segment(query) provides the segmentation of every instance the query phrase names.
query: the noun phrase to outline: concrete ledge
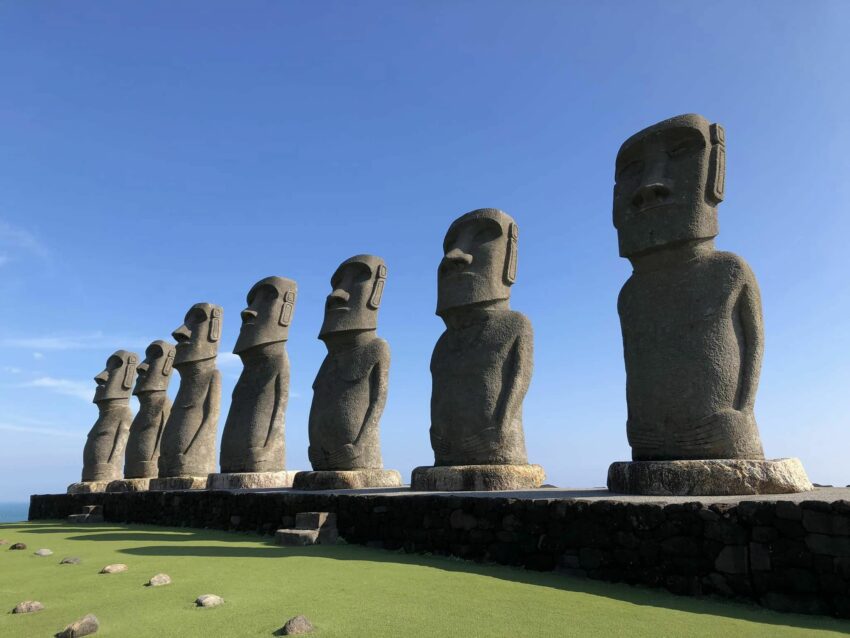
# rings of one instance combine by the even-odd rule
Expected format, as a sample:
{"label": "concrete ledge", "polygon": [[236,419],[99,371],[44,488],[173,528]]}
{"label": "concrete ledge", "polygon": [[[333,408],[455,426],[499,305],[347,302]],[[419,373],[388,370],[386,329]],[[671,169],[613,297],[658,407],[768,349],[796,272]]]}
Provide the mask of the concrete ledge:
{"label": "concrete ledge", "polygon": [[292,486],[296,471],[280,471],[278,472],[264,472],[216,473],[210,474],[208,478],[207,489],[214,490],[249,489],[287,488]]}
{"label": "concrete ledge", "polygon": [[413,470],[411,481],[411,489],[415,491],[491,491],[531,489],[540,487],[545,479],[545,472],[540,465],[465,465],[463,466],[452,466],[418,467]]}
{"label": "concrete ledge", "polygon": [[780,494],[806,492],[814,488],[798,458],[786,458],[775,460],[695,460],[616,462],[609,467],[607,483],[610,491],[628,494],[664,496],[702,496]]}
{"label": "concrete ledge", "polygon": [[68,494],[79,494],[98,493],[107,491],[107,487],[110,481],[106,480],[104,481],[87,481],[74,483],[68,486],[67,491]]}
{"label": "concrete ledge", "polygon": [[123,479],[112,481],[109,483],[106,489],[107,492],[137,492],[149,490],[151,478],[134,478],[132,479]]}
{"label": "concrete ledge", "polygon": [[296,474],[293,484],[293,489],[304,490],[328,490],[374,488],[387,487],[400,487],[402,483],[400,474],[397,470],[379,469],[361,469],[359,470],[337,471],[303,471]]}
{"label": "concrete ledge", "polygon": [[205,490],[207,486],[208,477],[195,477],[188,476],[184,477],[162,477],[151,479],[149,490],[154,491],[194,490]]}

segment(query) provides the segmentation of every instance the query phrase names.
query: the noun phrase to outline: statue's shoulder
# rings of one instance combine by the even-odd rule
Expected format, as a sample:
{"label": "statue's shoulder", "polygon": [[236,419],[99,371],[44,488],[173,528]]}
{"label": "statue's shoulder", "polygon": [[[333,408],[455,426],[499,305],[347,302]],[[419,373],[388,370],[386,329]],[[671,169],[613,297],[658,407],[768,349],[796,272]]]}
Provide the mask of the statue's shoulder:
{"label": "statue's shoulder", "polygon": [[358,349],[344,354],[337,358],[336,365],[339,375],[349,381],[357,381],[366,376],[379,362],[389,362],[389,344],[384,340],[378,337]]}
{"label": "statue's shoulder", "polygon": [[518,336],[533,336],[533,330],[531,322],[527,316],[520,312],[513,310],[508,310],[497,314],[492,318],[493,326],[507,334]]}
{"label": "statue's shoulder", "polygon": [[743,283],[755,283],[755,275],[747,262],[740,256],[732,252],[720,251],[715,251],[706,257],[706,263],[708,267],[722,275],[728,277],[734,281],[740,281]]}

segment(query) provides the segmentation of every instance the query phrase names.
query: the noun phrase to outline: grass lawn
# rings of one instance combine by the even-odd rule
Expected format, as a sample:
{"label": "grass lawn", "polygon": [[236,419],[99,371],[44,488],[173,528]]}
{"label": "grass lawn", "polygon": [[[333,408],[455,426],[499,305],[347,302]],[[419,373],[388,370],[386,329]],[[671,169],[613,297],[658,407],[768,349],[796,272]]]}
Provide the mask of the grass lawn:
{"label": "grass lawn", "polygon": [[[440,636],[461,637],[523,636],[582,637],[744,636],[799,637],[837,636],[850,633],[850,622],[828,618],[781,614],[755,607],[718,600],[678,597],[664,592],[497,566],[484,566],[438,557],[409,555],[349,545],[284,548],[273,545],[269,539],[251,535],[147,526],[85,525],[45,522],[0,525],[0,538],[29,545],[26,551],[13,551],[0,546],[0,606],[7,612],[22,600],[35,599],[46,605],[45,611],[26,615],[0,614],[0,635],[5,638],[49,636],[87,613],[95,613],[102,625],[97,637],[213,637],[271,636],[291,615],[304,614],[314,623],[318,637]],[[206,609],[193,606],[196,596],[214,592],[226,600],[223,606]],[[158,571],[171,575],[173,584],[155,589],[142,586]],[[121,562],[130,566],[127,573],[104,575],[97,573],[104,565]],[[58,565],[65,555],[83,559],[79,565]],[[41,558],[32,553],[39,548],[50,548],[55,555]]]}

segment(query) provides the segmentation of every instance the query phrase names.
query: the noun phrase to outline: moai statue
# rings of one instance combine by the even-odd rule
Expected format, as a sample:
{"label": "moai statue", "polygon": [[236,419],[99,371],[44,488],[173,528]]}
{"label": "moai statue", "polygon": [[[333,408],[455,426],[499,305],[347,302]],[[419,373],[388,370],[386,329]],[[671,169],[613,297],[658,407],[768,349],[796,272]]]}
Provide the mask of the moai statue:
{"label": "moai statue", "polygon": [[144,491],[149,488],[150,480],[158,476],[158,462],[162,434],[171,410],[171,402],[167,395],[176,352],[174,345],[162,340],[156,340],[149,345],[145,352],[145,359],[137,368],[138,375],[133,394],[138,397],[140,408],[132,422],[126,448],[124,471],[124,479],[113,481],[107,487],[108,492],[125,492]]}
{"label": "moai statue", "polygon": [[223,311],[220,306],[208,303],[197,303],[187,312],[183,324],[171,334],[177,342],[173,367],[178,371],[180,378],[179,388],[162,436],[158,465],[159,477],[151,480],[150,490],[195,489],[206,489],[208,476],[215,467],[216,435],[220,408],[221,378],[216,366],[216,358],[221,335]]}
{"label": "moai statue", "polygon": [[717,207],[723,198],[725,181],[725,129],[697,115],[681,115],[645,129],[625,141],[617,155],[613,213],[621,257],[629,258],[634,272],[622,288],[618,301],[627,376],[628,436],[634,462],[616,462],[609,468],[608,485],[612,491],[656,495],[704,495],[796,492],[812,488],[798,459],[765,460],[753,410],[763,354],[763,327],[758,283],[746,262],[735,254],[715,250],[714,239],[718,233]]}
{"label": "moai statue", "polygon": [[288,399],[290,372],[286,344],[295,306],[297,285],[290,279],[272,276],[262,279],[253,286],[247,296],[248,307],[241,312],[242,322],[241,330],[233,351],[243,361],[243,370],[233,391],[231,404],[224,428],[220,457],[221,473],[209,475],[209,489],[224,489],[290,487],[295,473],[285,471],[285,413]]}
{"label": "moai statue", "polygon": [[129,401],[138,363],[138,354],[119,349],[107,359],[105,369],[94,378],[97,385],[93,401],[97,405],[99,413],[98,418],[88,435],[83,455],[82,482],[72,484],[68,488],[68,493],[85,493],[105,491],[110,481],[120,478],[125,447],[130,426],[133,416],[129,406]]}
{"label": "moai statue", "polygon": [[379,436],[379,423],[387,398],[390,351],[387,342],[377,336],[377,317],[387,276],[387,268],[382,258],[371,255],[357,255],[342,262],[331,278],[332,293],[326,299],[324,320],[319,336],[329,350],[312,385],[314,393],[309,419],[309,458],[314,471],[297,473],[293,487],[300,489],[337,489],[400,486],[401,478],[397,471],[383,469]]}
{"label": "moai statue", "polygon": [[533,334],[530,322],[523,314],[510,309],[509,300],[517,272],[518,228],[511,216],[497,209],[479,209],[463,215],[452,223],[443,242],[444,255],[438,270],[438,297],[436,314],[443,319],[446,329],[437,342],[431,360],[432,385],[430,438],[435,457],[435,467],[422,467],[414,469],[411,486],[415,490],[496,490],[540,487],[545,477],[541,466],[528,464],[522,421],[522,404],[531,379],[533,363]]}

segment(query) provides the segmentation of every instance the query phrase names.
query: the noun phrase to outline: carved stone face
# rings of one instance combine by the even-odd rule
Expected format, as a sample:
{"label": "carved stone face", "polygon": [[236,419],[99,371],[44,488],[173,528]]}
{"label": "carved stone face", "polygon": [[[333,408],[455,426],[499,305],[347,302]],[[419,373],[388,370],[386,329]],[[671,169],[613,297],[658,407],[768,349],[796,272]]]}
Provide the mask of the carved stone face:
{"label": "carved stone face", "polygon": [[279,277],[273,276],[262,279],[253,286],[247,296],[248,307],[241,312],[242,324],[233,352],[238,354],[256,346],[270,343],[286,341],[295,306],[297,291],[296,281]]}
{"label": "carved stone face", "polygon": [[173,338],[177,341],[174,365],[178,366],[186,363],[206,360],[216,357],[221,331],[223,312],[221,307],[213,304],[205,303],[197,303],[190,308],[185,317],[183,324],[172,333]]}
{"label": "carved stone face", "polygon": [[319,334],[320,339],[329,334],[353,330],[375,330],[377,326],[377,316],[387,275],[387,268],[382,258],[371,255],[357,255],[342,262],[331,278],[332,291],[326,301],[324,321]]}
{"label": "carved stone face", "polygon": [[144,361],[137,367],[138,377],[132,394],[137,395],[148,392],[163,391],[167,390],[172,372],[175,358],[175,346],[165,341],[156,340],[147,347]]}
{"label": "carved stone face", "polygon": [[107,359],[105,369],[93,378],[97,385],[93,399],[93,403],[116,399],[129,399],[135,378],[139,358],[137,354],[119,349]]}
{"label": "carved stone face", "polygon": [[483,302],[508,299],[510,295],[510,288],[516,277],[518,228],[513,218],[498,209],[480,209],[466,214],[454,221],[444,239],[444,256],[438,269],[438,298],[436,314],[441,315],[446,310]]}
{"label": "carved stone face", "polygon": [[613,208],[614,225],[618,231],[620,255],[624,257],[638,256],[682,241],[714,238],[718,233],[717,206],[722,199],[725,175],[725,140],[722,126],[711,124],[700,115],[682,115],[660,122],[634,135],[623,144],[617,156]]}

